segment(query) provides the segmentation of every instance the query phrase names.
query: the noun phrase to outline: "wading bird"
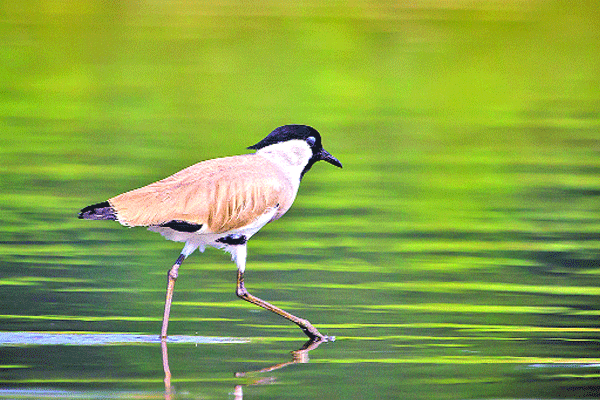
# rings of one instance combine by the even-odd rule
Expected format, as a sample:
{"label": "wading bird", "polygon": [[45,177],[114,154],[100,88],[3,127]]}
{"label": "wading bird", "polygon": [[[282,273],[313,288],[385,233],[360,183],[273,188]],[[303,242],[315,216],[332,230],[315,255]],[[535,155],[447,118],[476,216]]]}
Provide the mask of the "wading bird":
{"label": "wading bird", "polygon": [[164,179],[140,188],[118,195],[106,201],[83,208],[79,214],[79,219],[102,220],[114,220],[127,227],[142,226],[159,233],[167,239],[186,243],[180,255],[168,273],[167,289],[161,337],[166,338],[172,298],[179,267],[186,258],[198,248],[202,253],[207,245],[230,252],[237,267],[237,297],[282,316],[298,325],[310,339],[324,341],[334,339],[320,333],[308,320],[297,317],[249,293],[244,284],[247,249],[247,241],[266,224],[279,218],[290,208],[296,196],[302,176],[318,161],[322,160],[341,168],[341,162],[322,147],[320,134],[314,128],[303,125],[288,125],[279,127],[249,149],[255,149],[256,153],[214,159],[201,162],[184,169]]}

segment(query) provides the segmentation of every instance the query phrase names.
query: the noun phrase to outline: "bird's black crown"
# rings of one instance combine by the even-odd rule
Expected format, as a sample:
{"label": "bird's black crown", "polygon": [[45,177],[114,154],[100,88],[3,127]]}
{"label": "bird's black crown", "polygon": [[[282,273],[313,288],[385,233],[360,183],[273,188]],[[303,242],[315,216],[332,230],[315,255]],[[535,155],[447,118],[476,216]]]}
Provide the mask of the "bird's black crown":
{"label": "bird's black crown", "polygon": [[[254,145],[248,147],[248,149],[252,149],[257,150],[273,144],[284,142],[291,140],[304,140],[314,149],[321,149],[322,147],[320,134],[317,130],[309,126],[303,125],[285,125],[277,128],[263,139]],[[308,140],[311,136],[315,139]]]}

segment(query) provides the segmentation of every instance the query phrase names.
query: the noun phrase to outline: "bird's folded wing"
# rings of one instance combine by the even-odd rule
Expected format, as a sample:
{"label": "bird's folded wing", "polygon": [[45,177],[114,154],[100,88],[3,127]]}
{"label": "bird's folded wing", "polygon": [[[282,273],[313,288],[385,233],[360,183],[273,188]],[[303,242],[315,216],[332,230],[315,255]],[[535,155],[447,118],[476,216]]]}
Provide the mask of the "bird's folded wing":
{"label": "bird's folded wing", "polygon": [[118,221],[125,226],[156,226],[176,221],[192,224],[202,225],[202,232],[211,233],[220,233],[246,226],[275,207],[279,209],[276,219],[289,208],[294,197],[292,186],[275,165],[261,157],[250,154],[209,160],[191,166],[169,177],[138,189],[130,191],[109,199],[110,205],[115,209]]}

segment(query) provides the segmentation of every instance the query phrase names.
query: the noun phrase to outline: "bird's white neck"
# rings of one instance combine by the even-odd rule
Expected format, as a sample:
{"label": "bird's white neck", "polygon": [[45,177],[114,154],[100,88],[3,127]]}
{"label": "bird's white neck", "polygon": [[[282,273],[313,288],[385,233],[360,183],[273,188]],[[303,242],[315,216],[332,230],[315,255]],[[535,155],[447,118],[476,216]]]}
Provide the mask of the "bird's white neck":
{"label": "bird's white neck", "polygon": [[277,165],[297,188],[300,182],[302,172],[312,156],[312,151],[308,144],[302,140],[291,140],[285,142],[277,143],[258,150],[256,154],[265,158]]}

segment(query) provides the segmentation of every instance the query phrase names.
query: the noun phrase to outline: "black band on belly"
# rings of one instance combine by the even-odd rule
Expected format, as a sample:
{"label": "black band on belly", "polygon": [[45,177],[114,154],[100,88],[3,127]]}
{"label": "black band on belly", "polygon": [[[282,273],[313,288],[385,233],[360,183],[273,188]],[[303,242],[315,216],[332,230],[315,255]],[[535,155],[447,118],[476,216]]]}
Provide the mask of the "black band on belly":
{"label": "black band on belly", "polygon": [[226,236],[216,239],[216,241],[222,243],[230,245],[242,245],[246,244],[247,240],[246,235],[232,234],[227,236]]}
{"label": "black band on belly", "polygon": [[202,228],[202,224],[194,224],[179,220],[173,220],[166,223],[159,225],[162,227],[167,227],[177,231],[190,233],[198,231]]}

